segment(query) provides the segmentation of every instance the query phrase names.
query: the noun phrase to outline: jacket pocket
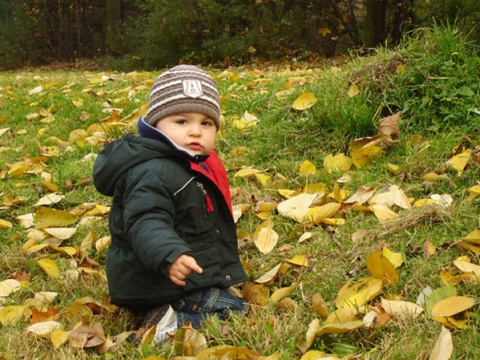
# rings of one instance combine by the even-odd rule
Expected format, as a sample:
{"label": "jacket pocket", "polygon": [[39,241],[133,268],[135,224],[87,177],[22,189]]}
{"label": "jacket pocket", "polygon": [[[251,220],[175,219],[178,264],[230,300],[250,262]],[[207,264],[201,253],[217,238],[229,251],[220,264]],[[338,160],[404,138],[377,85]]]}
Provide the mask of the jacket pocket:
{"label": "jacket pocket", "polygon": [[193,272],[187,277],[184,289],[186,291],[196,290],[200,288],[218,285],[222,284],[221,267],[221,259],[218,247],[214,243],[213,239],[206,241],[202,241],[191,244],[192,250],[192,255],[203,270],[202,274],[198,274]]}

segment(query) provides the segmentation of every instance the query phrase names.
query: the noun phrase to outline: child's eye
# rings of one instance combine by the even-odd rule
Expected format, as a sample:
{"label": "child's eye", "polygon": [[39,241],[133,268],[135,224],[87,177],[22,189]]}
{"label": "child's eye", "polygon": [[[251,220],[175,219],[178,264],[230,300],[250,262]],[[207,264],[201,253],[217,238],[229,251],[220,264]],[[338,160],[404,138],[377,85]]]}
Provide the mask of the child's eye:
{"label": "child's eye", "polygon": [[187,123],[187,120],[185,119],[178,119],[177,118],[176,123],[182,125]]}
{"label": "child's eye", "polygon": [[211,120],[205,120],[207,121],[203,121],[202,124],[204,126],[208,127],[213,126],[215,125],[213,121]]}

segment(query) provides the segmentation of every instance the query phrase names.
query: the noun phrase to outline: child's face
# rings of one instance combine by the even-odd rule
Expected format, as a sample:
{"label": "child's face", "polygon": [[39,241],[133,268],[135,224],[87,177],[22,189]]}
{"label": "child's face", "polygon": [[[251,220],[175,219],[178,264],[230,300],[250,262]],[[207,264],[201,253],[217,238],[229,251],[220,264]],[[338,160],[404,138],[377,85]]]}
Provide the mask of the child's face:
{"label": "child's face", "polygon": [[155,127],[170,138],[178,145],[187,150],[197,155],[204,154],[208,154],[213,150],[214,146],[217,129],[214,121],[205,115],[200,113],[180,113],[165,117],[158,121]]}

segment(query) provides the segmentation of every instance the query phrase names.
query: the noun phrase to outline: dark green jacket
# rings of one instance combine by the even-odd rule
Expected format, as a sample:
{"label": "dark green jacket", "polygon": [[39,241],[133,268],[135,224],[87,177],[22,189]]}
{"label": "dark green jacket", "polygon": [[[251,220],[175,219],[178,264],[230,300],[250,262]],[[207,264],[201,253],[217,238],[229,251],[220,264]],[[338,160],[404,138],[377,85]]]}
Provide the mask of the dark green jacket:
{"label": "dark green jacket", "polygon": [[[206,287],[216,286],[224,288],[245,281],[246,277],[238,257],[236,230],[232,215],[228,181],[224,167],[214,151],[204,162],[179,151],[153,134],[152,138],[128,135],[105,146],[98,156],[95,164],[93,177],[95,186],[100,193],[113,197],[110,213],[109,224],[112,241],[107,251],[106,266],[110,296],[113,302],[120,305],[157,304],[177,300],[189,292]],[[193,273],[186,278],[186,286],[180,287],[172,283],[167,276],[167,271],[172,262],[185,253],[191,254],[203,269],[203,274]],[[154,133],[151,127],[147,132]]]}

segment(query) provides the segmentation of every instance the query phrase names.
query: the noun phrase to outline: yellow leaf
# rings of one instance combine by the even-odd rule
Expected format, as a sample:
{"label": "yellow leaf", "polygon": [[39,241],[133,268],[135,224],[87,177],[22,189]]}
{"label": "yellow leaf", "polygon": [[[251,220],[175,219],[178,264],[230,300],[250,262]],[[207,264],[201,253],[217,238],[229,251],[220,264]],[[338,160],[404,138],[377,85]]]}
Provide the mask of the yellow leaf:
{"label": "yellow leaf", "polygon": [[468,149],[459,154],[454,156],[447,161],[448,166],[449,165],[459,173],[463,172],[464,169],[468,163],[472,150]]}
{"label": "yellow leaf", "polygon": [[472,307],[476,303],[476,299],[471,297],[461,296],[454,296],[441,300],[434,305],[431,312],[432,317],[447,317],[456,315]]}
{"label": "yellow leaf", "polygon": [[464,273],[469,274],[473,274],[477,280],[478,281],[480,281],[480,266],[475,264],[473,264],[467,261],[464,261],[457,259],[452,263]]}
{"label": "yellow leaf", "polygon": [[369,277],[354,283],[352,282],[347,282],[340,290],[337,296],[336,300],[336,304],[337,308],[352,307],[354,308],[360,306],[365,305],[369,301],[376,297],[382,292],[383,288],[383,283],[382,279],[372,278],[374,277]]}
{"label": "yellow leaf", "polygon": [[23,317],[24,319],[24,314],[27,307],[19,305],[9,305],[11,306],[6,306],[2,308],[0,308],[0,322],[4,327],[7,326],[15,326]]}
{"label": "yellow leaf", "polygon": [[257,283],[266,283],[273,279],[275,277],[279,270],[282,264],[283,263],[280,263],[256,280],[254,281]]}
{"label": "yellow leaf", "polygon": [[279,189],[278,192],[281,195],[285,198],[288,199],[292,197],[296,192],[295,190],[283,189]]}
{"label": "yellow leaf", "polygon": [[397,268],[403,264],[403,255],[400,253],[396,253],[391,251],[391,250],[384,246],[383,248],[382,255],[389,260],[392,265],[396,268]]}
{"label": "yellow leaf", "polygon": [[381,303],[383,308],[387,313],[393,317],[416,317],[420,315],[424,310],[422,307],[412,302],[405,301],[399,300],[392,300],[382,299]]}
{"label": "yellow leaf", "polygon": [[268,287],[263,284],[258,284],[247,281],[243,286],[242,296],[248,303],[262,306],[268,304],[269,300],[270,291]]}
{"label": "yellow leaf", "polygon": [[403,74],[405,71],[405,66],[402,64],[398,64],[396,68],[396,73],[399,74]]}
{"label": "yellow leaf", "polygon": [[362,309],[361,308],[349,307],[343,307],[345,308],[340,308],[336,310],[329,315],[328,316],[325,321],[325,324],[334,324],[345,323],[350,321],[354,321],[359,319],[359,316]]}
{"label": "yellow leaf", "polygon": [[286,260],[287,262],[292,264],[295,265],[306,267],[308,267],[308,259],[303,255],[297,255],[291,259]]}
{"label": "yellow leaf", "polygon": [[277,210],[279,214],[286,217],[295,218],[298,210],[305,210],[305,215],[308,215],[309,208],[310,206],[318,196],[317,194],[311,194],[304,193],[294,196],[278,204]]}
{"label": "yellow leaf", "polygon": [[62,240],[66,240],[70,238],[76,233],[77,229],[78,228],[44,228],[43,231],[56,238]]}
{"label": "yellow leaf", "polygon": [[421,207],[423,206],[435,204],[437,202],[433,199],[418,199],[420,200],[416,200],[413,205],[415,207]]}
{"label": "yellow leaf", "polygon": [[49,181],[42,181],[41,184],[43,186],[48,190],[55,193],[59,193],[60,188],[59,187],[59,186]]}
{"label": "yellow leaf", "polygon": [[72,99],[72,101],[73,105],[77,107],[78,109],[78,107],[82,107],[84,103],[82,99],[80,98],[76,98],[78,99]]}
{"label": "yellow leaf", "polygon": [[476,185],[469,188],[468,191],[470,195],[470,199],[474,198],[480,195],[480,186],[478,185]]}
{"label": "yellow leaf", "polygon": [[480,254],[480,247],[467,242],[461,241],[457,243],[459,244],[458,245],[465,249],[469,251],[471,251],[477,254]]}
{"label": "yellow leaf", "polygon": [[477,229],[467,235],[464,239],[464,240],[469,242],[472,243],[476,244],[480,244],[480,230],[478,229]]}
{"label": "yellow leaf", "polygon": [[443,326],[442,327],[440,334],[429,356],[429,360],[449,360],[453,352],[453,346],[452,337],[450,331]]}
{"label": "yellow leaf", "polygon": [[316,173],[316,168],[314,164],[307,160],[304,160],[299,169],[300,176],[307,177],[310,175],[315,175]]}
{"label": "yellow leaf", "polygon": [[337,214],[341,207],[341,204],[333,202],[320,206],[318,206],[311,208],[308,214],[308,219],[312,221],[315,225],[321,222],[325,219],[331,218]]}
{"label": "yellow leaf", "polygon": [[273,292],[270,298],[274,303],[278,303],[279,301],[287,296],[292,292],[298,287],[298,283],[294,282],[291,286],[278,289]]}
{"label": "yellow leaf", "polygon": [[248,148],[244,146],[239,146],[234,148],[229,152],[228,157],[233,157],[238,156],[244,154],[248,152]]}
{"label": "yellow leaf", "polygon": [[374,278],[382,279],[386,279],[396,284],[399,280],[399,276],[395,268],[389,260],[380,252],[376,252],[369,255],[366,261],[367,267]]}
{"label": "yellow leaf", "polygon": [[13,164],[11,168],[9,169],[8,174],[10,176],[18,177],[24,175],[25,173],[26,172],[30,170],[30,168],[26,163],[22,162],[18,162],[14,164]]}
{"label": "yellow leaf", "polygon": [[351,332],[360,328],[364,326],[366,322],[359,320],[353,320],[355,321],[350,321],[345,323],[327,324],[325,324],[319,329],[317,333],[318,335],[323,334],[338,334],[342,333]]}
{"label": "yellow leaf", "polygon": [[104,236],[96,241],[95,244],[95,248],[97,251],[98,252],[102,252],[102,251],[107,249],[111,243],[111,237],[109,236]]}
{"label": "yellow leaf", "polygon": [[398,174],[402,171],[401,170],[400,166],[393,164],[389,163],[385,165],[387,170],[388,171],[393,174]]}
{"label": "yellow leaf", "polygon": [[348,91],[348,96],[352,98],[356,96],[360,93],[360,90],[356,84],[352,82],[350,87]]}
{"label": "yellow leaf", "polygon": [[76,142],[81,141],[87,138],[90,134],[86,130],[82,129],[76,129],[72,131],[69,134],[68,142],[71,144],[78,143]]}
{"label": "yellow leaf", "polygon": [[14,225],[10,222],[6,220],[0,219],[0,229],[5,229],[14,227],[12,226]]}
{"label": "yellow leaf", "polygon": [[26,332],[34,334],[37,336],[42,338],[44,337],[48,337],[55,331],[60,329],[62,325],[58,322],[54,321],[47,321],[45,322],[41,322],[33,324],[26,328]]}
{"label": "yellow leaf", "polygon": [[255,179],[263,186],[265,187],[269,181],[271,177],[272,176],[264,174],[258,173],[256,174],[254,174]]}
{"label": "yellow leaf", "polygon": [[234,176],[234,177],[249,178],[256,176],[254,175],[262,172],[259,170],[254,169],[250,168],[246,168],[238,171]]}
{"label": "yellow leaf", "polygon": [[94,208],[84,214],[83,217],[94,216],[101,216],[109,213],[111,208],[107,206],[99,205],[101,204],[96,204]]}
{"label": "yellow leaf", "polygon": [[292,107],[294,109],[300,111],[306,110],[310,108],[316,104],[318,100],[317,99],[313,93],[309,92],[306,92],[302,94],[293,102]]}
{"label": "yellow leaf", "polygon": [[312,346],[316,337],[319,327],[319,319],[313,319],[308,326],[305,338],[300,341],[299,346],[298,346],[301,352],[304,353]]}
{"label": "yellow leaf", "polygon": [[386,207],[386,206],[374,204],[375,205],[371,205],[371,209],[372,209],[375,215],[380,222],[388,221],[392,220],[397,219],[399,215]]}
{"label": "yellow leaf", "polygon": [[424,253],[427,258],[428,258],[433,255],[436,251],[436,247],[427,239],[424,243],[423,248]]}
{"label": "yellow leaf", "polygon": [[49,276],[56,279],[60,277],[60,271],[55,262],[55,261],[45,258],[37,261],[37,263],[44,272]]}
{"label": "yellow leaf", "polygon": [[50,333],[50,339],[55,348],[57,349],[68,341],[68,338],[69,332],[59,329],[55,330]]}
{"label": "yellow leaf", "polygon": [[344,203],[361,205],[367,202],[371,199],[375,193],[375,188],[371,187],[363,186],[361,186],[358,191],[349,198],[344,201]]}
{"label": "yellow leaf", "polygon": [[35,214],[34,221],[37,229],[40,229],[52,227],[60,227],[72,225],[78,221],[78,217],[72,214],[65,211],[52,209],[47,207],[41,207],[37,209]]}
{"label": "yellow leaf", "polygon": [[264,254],[271,252],[275,247],[278,241],[278,235],[272,227],[266,227],[261,229],[257,236],[254,238],[254,242],[258,249]]}
{"label": "yellow leaf", "polygon": [[351,152],[351,156],[353,164],[359,169],[368,164],[374,159],[382,155],[383,151],[381,147],[377,146],[366,146]]}
{"label": "yellow leaf", "polygon": [[346,172],[351,169],[352,164],[352,160],[348,157],[343,154],[339,154],[335,155],[330,154],[325,157],[324,162],[324,167],[327,171],[329,173],[338,172],[342,172],[342,173]]}
{"label": "yellow leaf", "polygon": [[0,282],[0,298],[9,296],[12,293],[20,290],[21,288],[21,283],[18,281],[14,279],[7,279]]}
{"label": "yellow leaf", "polygon": [[316,350],[309,350],[299,359],[302,360],[324,360],[322,359],[328,360],[338,358],[338,357],[334,355],[330,355],[322,351]]}

